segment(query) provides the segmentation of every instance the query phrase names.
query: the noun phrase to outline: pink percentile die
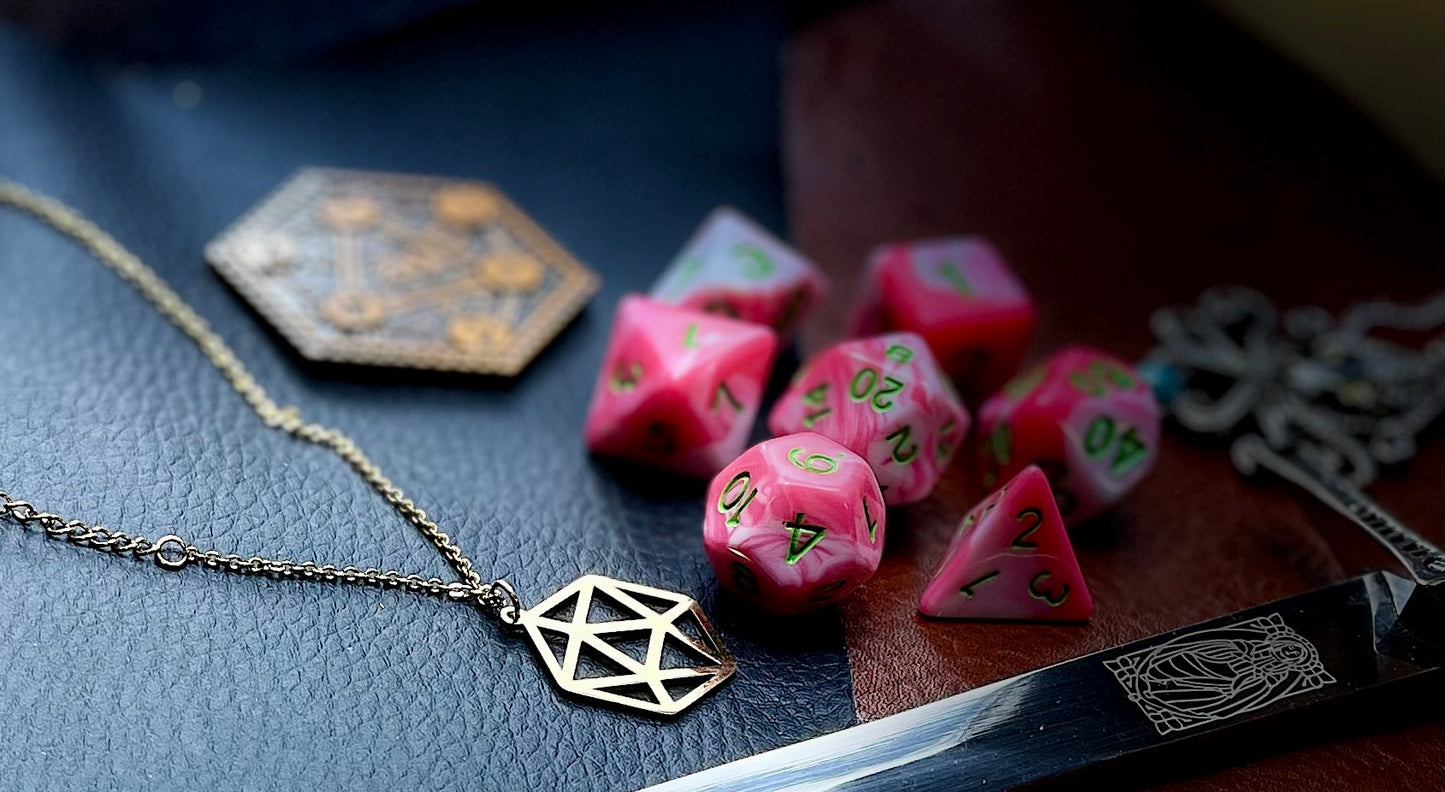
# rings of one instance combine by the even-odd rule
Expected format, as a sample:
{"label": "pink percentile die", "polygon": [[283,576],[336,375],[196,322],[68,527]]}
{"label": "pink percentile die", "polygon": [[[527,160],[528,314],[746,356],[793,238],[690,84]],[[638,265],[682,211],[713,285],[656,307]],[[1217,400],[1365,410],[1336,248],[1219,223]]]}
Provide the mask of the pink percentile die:
{"label": "pink percentile die", "polygon": [[1153,468],[1161,432],[1161,410],[1150,386],[1137,371],[1119,358],[1091,347],[1071,346],[1060,350],[1013,380],[988,399],[980,409],[976,444],[986,487],[1013,476],[1029,464],[1038,465],[1048,477],[1064,520],[1072,526],[1096,516],[1124,497]]}

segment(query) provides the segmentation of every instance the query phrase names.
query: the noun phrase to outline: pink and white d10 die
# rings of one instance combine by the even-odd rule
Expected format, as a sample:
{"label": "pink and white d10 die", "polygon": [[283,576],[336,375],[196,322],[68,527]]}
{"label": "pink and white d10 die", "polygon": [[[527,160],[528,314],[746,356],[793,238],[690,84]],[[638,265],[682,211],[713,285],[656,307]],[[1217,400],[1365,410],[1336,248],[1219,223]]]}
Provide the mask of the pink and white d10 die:
{"label": "pink and white d10 die", "polygon": [[785,335],[805,313],[820,302],[827,289],[827,280],[810,261],[734,209],[720,207],[710,214],[654,286],[650,296],[664,302],[764,324]]}
{"label": "pink and white d10 die", "polygon": [[1037,315],[1029,295],[995,248],[982,238],[965,237],[887,245],[873,251],[869,274],[853,315],[853,335],[866,335],[894,329],[915,332],[926,340],[944,370],[972,396],[989,394],[1015,372],[1032,335]]}
{"label": "pink and white d10 die", "polygon": [[945,618],[1020,619],[1059,621],[1085,621],[1093,614],[1093,604],[1046,477],[1039,468],[1030,466],[978,505],[964,518],[939,569],[920,599],[920,611],[925,615]]}
{"label": "pink and white d10 die", "polygon": [[822,435],[805,432],[767,440],[749,449],[715,476],[709,487],[703,526],[705,550],[723,587],[769,611],[780,614],[798,613],[827,606],[842,598],[877,571],[885,536],[885,509],[879,487],[868,465],[861,457]]}
{"label": "pink and white d10 die", "polygon": [[1161,432],[1161,411],[1151,388],[1131,366],[1105,352],[1081,346],[1070,346],[1008,383],[982,406],[979,413],[978,450],[986,487],[1013,476],[1030,464],[1038,465],[1047,474],[1064,520],[1073,526],[1098,514],[1120,499],[1152,469]]}
{"label": "pink and white d10 die", "polygon": [[768,422],[771,433],[778,435],[801,431],[814,431],[842,444],[869,461],[889,505],[905,504],[928,497],[969,429],[970,417],[950,383],[940,371],[924,339],[912,333],[893,333],[870,338],[846,341],[829,348],[807,363],[774,407]]}
{"label": "pink and white d10 die", "polygon": [[699,477],[711,476],[743,450],[755,419],[777,344],[776,335],[766,327],[671,306],[633,295],[621,300],[583,429],[587,446],[596,454],[633,460]]}

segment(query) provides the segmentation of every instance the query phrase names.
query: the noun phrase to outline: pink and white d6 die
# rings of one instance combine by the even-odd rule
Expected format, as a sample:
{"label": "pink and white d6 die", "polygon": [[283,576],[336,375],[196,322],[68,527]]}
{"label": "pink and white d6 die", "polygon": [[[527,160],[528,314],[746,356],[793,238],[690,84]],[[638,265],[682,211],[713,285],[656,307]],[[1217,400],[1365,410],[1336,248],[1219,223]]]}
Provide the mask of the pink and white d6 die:
{"label": "pink and white d6 die", "polygon": [[1107,353],[1081,346],[1070,346],[1015,379],[986,401],[979,412],[978,451],[986,487],[1011,478],[1033,463],[1047,474],[1063,520],[1072,526],[1097,515],[1122,498],[1154,466],[1161,429],[1161,410],[1150,387],[1132,367]]}
{"label": "pink and white d6 die", "polygon": [[924,339],[912,333],[893,333],[839,343],[809,360],[774,407],[768,422],[771,433],[778,435],[801,431],[813,431],[833,439],[869,461],[889,505],[907,504],[928,497],[969,429],[970,417],[947,378],[940,371]]}
{"label": "pink and white d6 die", "polygon": [[720,207],[710,214],[654,286],[650,296],[661,301],[767,325],[786,335],[803,315],[821,301],[828,285],[825,277],[810,261],[734,209]]}
{"label": "pink and white d6 die", "polygon": [[766,327],[671,306],[633,295],[624,298],[620,303],[589,408],[583,435],[590,450],[600,455],[628,459],[699,477],[711,476],[744,448],[758,409],[777,344],[776,335]]}
{"label": "pink and white d6 die", "polygon": [[887,245],[873,251],[869,274],[853,316],[853,335],[867,335],[890,330],[912,331],[924,337],[944,370],[973,398],[991,393],[1015,372],[1032,335],[1037,315],[1029,295],[995,248],[982,238],[965,237]]}
{"label": "pink and white d6 die", "polygon": [[833,604],[872,575],[879,565],[885,534],[885,510],[880,490],[868,464],[862,458],[833,441],[815,433],[798,433],[768,440],[752,447],[717,474],[709,487],[703,526],[705,550],[723,587],[767,610],[779,614],[799,613]]}

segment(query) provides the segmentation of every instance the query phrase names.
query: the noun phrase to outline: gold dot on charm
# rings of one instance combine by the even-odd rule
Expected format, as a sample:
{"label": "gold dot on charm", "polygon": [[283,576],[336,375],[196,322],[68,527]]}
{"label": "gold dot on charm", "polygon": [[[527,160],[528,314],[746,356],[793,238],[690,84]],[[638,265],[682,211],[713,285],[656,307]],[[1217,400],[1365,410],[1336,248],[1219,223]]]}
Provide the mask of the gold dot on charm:
{"label": "gold dot on charm", "polygon": [[371,295],[359,292],[347,291],[333,294],[322,302],[320,308],[322,317],[329,323],[341,330],[348,332],[356,332],[373,329],[381,325],[386,317],[386,308],[379,299]]}
{"label": "gold dot on charm", "polygon": [[514,251],[502,251],[487,255],[478,263],[476,274],[479,284],[487,290],[526,293],[536,290],[542,283],[546,267],[535,257],[526,253]]}
{"label": "gold dot on charm", "polygon": [[505,323],[491,316],[479,315],[453,317],[448,323],[446,332],[448,341],[452,346],[463,351],[477,351],[491,349],[501,349],[510,344],[512,337],[511,328]]}
{"label": "gold dot on charm", "polygon": [[489,191],[484,188],[472,185],[460,185],[438,189],[432,199],[433,213],[438,220],[447,225],[465,229],[475,228],[493,221],[499,213],[500,204],[496,197]]}

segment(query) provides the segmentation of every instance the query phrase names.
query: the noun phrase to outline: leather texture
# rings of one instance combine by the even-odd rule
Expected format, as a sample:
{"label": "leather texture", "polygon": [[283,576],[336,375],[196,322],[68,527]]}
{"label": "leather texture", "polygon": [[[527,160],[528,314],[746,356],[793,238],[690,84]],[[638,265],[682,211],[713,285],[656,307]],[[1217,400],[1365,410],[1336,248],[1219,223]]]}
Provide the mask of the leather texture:
{"label": "leather texture", "polygon": [[[701,483],[667,479],[590,460],[579,432],[618,297],[644,289],[713,206],[728,202],[778,229],[777,60],[783,24],[769,8],[726,9],[581,11],[542,21],[468,11],[348,52],[260,69],[104,66],[61,55],[12,28],[0,31],[0,173],[73,204],[160,271],[230,343],[277,399],[348,433],[474,557],[484,575],[507,577],[533,603],[585,572],[599,572],[694,594],[712,612],[739,664],[738,676],[697,709],[668,724],[559,699],[524,643],[468,608],[399,592],[244,578],[192,568],[176,573],[71,547],[4,524],[0,541],[0,788],[19,791],[203,789],[628,790],[854,723],[850,681],[837,613],[780,624],[715,599],[716,585],[700,544]],[[264,428],[190,344],[135,294],[73,244],[28,218],[0,210],[0,487],[45,509],[153,537],[173,532],[216,549],[446,575],[439,556],[334,456]],[[594,304],[514,382],[309,368],[202,261],[202,245],[298,167],[309,164],[483,178],[494,182],[606,281]],[[201,87],[201,104],[184,110],[171,97],[183,79]]]}
{"label": "leather texture", "polygon": [[[1336,312],[1353,301],[1383,296],[1413,301],[1440,289],[1440,189],[1337,98],[1202,9],[1183,4],[950,2],[899,0],[857,5],[817,22],[790,41],[784,67],[785,149],[790,222],[799,246],[844,283],[810,336],[816,344],[834,335],[850,294],[846,285],[874,244],[912,238],[979,232],[995,242],[1033,294],[1041,316],[1030,359],[1069,343],[1091,344],[1137,360],[1151,345],[1147,319],[1156,306],[1190,304],[1210,285],[1250,285],[1283,305],[1318,304]],[[960,518],[984,493],[966,464],[956,464],[930,500],[890,513],[887,551],[879,573],[843,604],[860,718],[875,718],[1038,667],[1304,591],[1371,568],[1398,569],[1363,533],[1283,483],[1253,484],[1234,473],[1222,444],[1193,441],[1170,429],[1154,472],[1118,508],[1072,534],[1097,610],[1089,626],[942,622],[920,618],[915,605]],[[1225,769],[1239,754],[1200,750],[1161,773],[1116,778],[1116,787],[1203,790],[1344,789],[1440,790],[1443,734],[1439,718],[1404,706],[1368,712],[1352,731],[1281,735],[1277,745],[1251,746],[1252,763]],[[1375,483],[1370,493],[1392,513],[1439,544],[1445,524],[1445,444],[1436,432],[1410,464]]]}

